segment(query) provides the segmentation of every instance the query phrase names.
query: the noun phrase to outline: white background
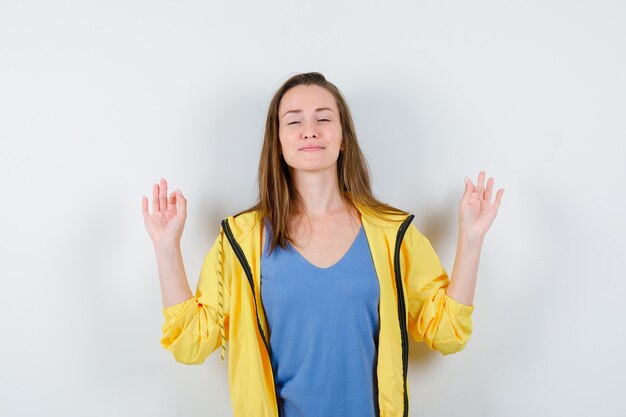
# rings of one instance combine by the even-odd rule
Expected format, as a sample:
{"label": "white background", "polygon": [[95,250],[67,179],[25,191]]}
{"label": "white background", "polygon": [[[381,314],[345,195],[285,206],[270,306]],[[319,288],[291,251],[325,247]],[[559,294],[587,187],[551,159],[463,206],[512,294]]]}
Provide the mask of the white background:
{"label": "white background", "polygon": [[481,168],[505,191],[502,205],[483,246],[475,301],[474,334],[464,351],[444,357],[410,341],[411,416],[626,416],[623,400],[626,340],[625,319],[626,89],[626,4],[621,1],[538,1],[296,2],[160,1],[42,2],[5,0],[0,3],[0,169],[2,188],[0,227],[0,416],[231,416],[226,364],[219,368],[219,350],[199,366],[181,365],[161,345],[162,306],[154,251],[141,217],[141,199],[162,176],[186,194],[190,208],[181,246],[191,287],[195,287],[203,258],[218,231],[220,220],[254,203],[256,174],[267,107],[275,89],[297,72],[320,71],[343,91],[352,109],[359,140],[372,170],[374,191],[380,199],[415,214],[414,224],[430,239],[449,274],[452,270],[457,239],[457,212],[466,174],[475,181]]}

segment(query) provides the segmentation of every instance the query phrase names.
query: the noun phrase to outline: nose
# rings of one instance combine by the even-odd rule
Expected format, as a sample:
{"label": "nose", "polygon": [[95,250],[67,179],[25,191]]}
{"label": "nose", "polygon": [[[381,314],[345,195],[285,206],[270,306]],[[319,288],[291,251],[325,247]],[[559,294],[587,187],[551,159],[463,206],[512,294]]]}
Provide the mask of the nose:
{"label": "nose", "polygon": [[314,128],[313,124],[309,123],[305,123],[303,127],[304,127],[303,132],[303,138],[307,139],[310,138],[315,138],[317,137],[317,133],[315,129]]}

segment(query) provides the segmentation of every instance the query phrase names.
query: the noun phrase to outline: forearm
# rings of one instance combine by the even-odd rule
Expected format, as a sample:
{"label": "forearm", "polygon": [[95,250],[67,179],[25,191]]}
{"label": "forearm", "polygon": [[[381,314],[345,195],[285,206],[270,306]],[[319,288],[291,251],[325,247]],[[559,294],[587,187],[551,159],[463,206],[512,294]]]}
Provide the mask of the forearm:
{"label": "forearm", "polygon": [[193,296],[189,286],[184,267],[180,245],[177,243],[168,242],[154,245],[157,263],[163,304],[164,308],[177,304],[186,300]]}
{"label": "forearm", "polygon": [[450,283],[446,291],[447,295],[459,302],[468,305],[472,305],[475,291],[480,254],[482,248],[483,238],[475,236],[469,236],[460,232],[457,246],[457,250],[452,273],[450,277]]}

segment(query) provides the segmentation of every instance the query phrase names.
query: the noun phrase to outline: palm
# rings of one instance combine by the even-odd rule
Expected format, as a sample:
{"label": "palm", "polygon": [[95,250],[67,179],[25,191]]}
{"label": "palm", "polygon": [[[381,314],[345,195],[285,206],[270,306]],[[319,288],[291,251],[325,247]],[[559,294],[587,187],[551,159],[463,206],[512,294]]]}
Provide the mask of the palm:
{"label": "palm", "polygon": [[160,185],[155,184],[153,188],[153,194],[152,213],[148,213],[148,201],[147,197],[142,197],[142,211],[146,228],[150,236],[154,242],[175,241],[180,240],[183,230],[186,217],[186,200],[182,195],[179,190],[172,192],[168,200],[167,195],[167,183],[165,179],[162,179]]}
{"label": "palm", "polygon": [[489,229],[495,218],[500,204],[504,189],[499,189],[493,204],[491,201],[494,178],[489,178],[486,190],[484,186],[485,171],[480,171],[478,179],[478,184],[476,187],[470,180],[466,186],[465,192],[460,203],[459,210],[459,226],[462,231],[470,235],[483,237]]}
{"label": "palm", "polygon": [[174,230],[178,227],[179,223],[177,216],[177,211],[176,207],[169,206],[166,211],[162,211],[154,212],[148,217],[147,221],[150,229],[156,232],[165,233]]}

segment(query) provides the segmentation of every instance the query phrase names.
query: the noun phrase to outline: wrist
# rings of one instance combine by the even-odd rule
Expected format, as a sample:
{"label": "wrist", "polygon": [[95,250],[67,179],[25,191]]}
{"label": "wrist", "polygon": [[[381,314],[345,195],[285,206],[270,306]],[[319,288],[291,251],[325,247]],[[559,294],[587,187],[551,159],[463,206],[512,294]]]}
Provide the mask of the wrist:
{"label": "wrist", "polygon": [[477,248],[481,248],[484,240],[484,235],[476,233],[468,232],[461,230],[458,237],[458,246],[467,249]]}
{"label": "wrist", "polygon": [[157,241],[153,242],[153,246],[156,252],[162,253],[165,252],[180,251],[180,240],[168,239],[166,240]]}

